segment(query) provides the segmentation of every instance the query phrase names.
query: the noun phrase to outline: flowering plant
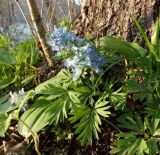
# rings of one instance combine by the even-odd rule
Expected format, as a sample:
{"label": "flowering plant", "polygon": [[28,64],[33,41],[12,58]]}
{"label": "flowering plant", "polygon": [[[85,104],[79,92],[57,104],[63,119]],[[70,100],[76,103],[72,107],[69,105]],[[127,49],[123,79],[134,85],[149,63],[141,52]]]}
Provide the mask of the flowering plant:
{"label": "flowering plant", "polygon": [[[10,90],[10,96],[9,100],[12,107],[15,108],[20,107],[18,106],[22,103],[26,96],[26,92],[24,92],[24,88],[22,88],[22,89],[17,92],[19,93],[15,92],[13,94]],[[28,101],[27,99],[22,107],[21,112],[25,112],[28,107],[29,107]]]}
{"label": "flowering plant", "polygon": [[48,42],[51,46],[53,50],[57,52],[57,56],[61,55],[62,51],[64,50],[69,51],[73,51],[73,55],[69,56],[64,62],[64,64],[67,68],[71,68],[72,76],[73,74],[73,79],[74,81],[78,79],[78,78],[81,74],[84,68],[89,68],[97,73],[101,73],[103,72],[103,68],[102,66],[106,64],[107,60],[103,57],[98,55],[95,50],[89,42],[89,41],[83,38],[81,38],[77,36],[72,32],[67,32],[67,28],[65,27],[61,27],[52,32]]}

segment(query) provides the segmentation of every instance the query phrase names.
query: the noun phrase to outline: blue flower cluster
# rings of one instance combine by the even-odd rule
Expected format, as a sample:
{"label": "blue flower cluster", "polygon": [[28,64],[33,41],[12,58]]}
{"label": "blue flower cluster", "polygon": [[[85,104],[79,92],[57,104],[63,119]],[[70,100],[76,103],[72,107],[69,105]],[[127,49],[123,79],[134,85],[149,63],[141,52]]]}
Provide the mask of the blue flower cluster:
{"label": "blue flower cluster", "polygon": [[78,44],[76,45],[80,47],[83,43],[84,43],[85,39],[80,38],[76,36],[73,32],[67,32],[67,28],[65,27],[60,27],[56,29],[54,29],[56,30],[52,32],[48,41],[49,45],[51,46],[53,50],[57,52],[57,56],[59,56],[60,55],[62,50],[66,49],[67,50],[71,50],[73,45],[76,43]]}
{"label": "blue flower cluster", "polygon": [[78,37],[72,32],[67,32],[67,28],[65,27],[61,27],[57,29],[52,33],[48,43],[49,43],[54,51],[57,51],[57,56],[60,55],[62,50],[69,50],[74,51],[74,55],[72,56],[71,56],[65,60],[64,64],[67,68],[71,68],[71,69],[73,76],[73,80],[75,81],[81,74],[84,68],[89,68],[93,70],[97,73],[103,73],[103,69],[102,67],[105,63],[106,65],[106,59],[102,57],[97,55],[96,51],[94,49],[87,40]]}
{"label": "blue flower cluster", "polygon": [[67,59],[66,59],[65,63],[64,63],[66,67],[71,68],[73,75],[73,80],[76,80],[81,74],[83,69],[86,68],[90,68],[95,71],[95,72],[101,74],[99,73],[103,73],[103,69],[102,67],[105,63],[106,65],[106,59],[97,55],[97,54],[93,48],[88,42],[87,45],[79,48],[75,47],[74,48],[76,52],[77,53],[73,56]]}

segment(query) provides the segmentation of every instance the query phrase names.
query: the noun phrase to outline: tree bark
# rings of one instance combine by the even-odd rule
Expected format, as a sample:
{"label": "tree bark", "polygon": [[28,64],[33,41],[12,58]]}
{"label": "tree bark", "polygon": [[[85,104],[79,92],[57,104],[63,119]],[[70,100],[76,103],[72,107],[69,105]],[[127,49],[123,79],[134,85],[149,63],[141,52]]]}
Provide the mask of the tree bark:
{"label": "tree bark", "polygon": [[160,0],[83,0],[82,4],[81,15],[79,19],[79,23],[77,27],[78,28],[78,32],[77,33],[82,36],[89,33],[91,36],[93,38],[106,35],[112,35],[119,36],[125,39],[132,41],[139,41],[140,37],[139,37],[137,28],[136,28],[132,17],[135,15],[148,35],[152,34],[151,33],[151,29],[152,25],[157,17],[160,4]]}
{"label": "tree bark", "polygon": [[53,64],[50,58],[50,55],[49,54],[51,49],[50,48],[46,41],[46,31],[44,27],[44,22],[43,24],[42,18],[39,11],[36,1],[37,0],[27,0],[27,2],[29,9],[31,17],[32,20],[37,34],[39,41],[42,47],[43,51],[42,53],[44,57],[47,61],[49,66],[52,66]]}

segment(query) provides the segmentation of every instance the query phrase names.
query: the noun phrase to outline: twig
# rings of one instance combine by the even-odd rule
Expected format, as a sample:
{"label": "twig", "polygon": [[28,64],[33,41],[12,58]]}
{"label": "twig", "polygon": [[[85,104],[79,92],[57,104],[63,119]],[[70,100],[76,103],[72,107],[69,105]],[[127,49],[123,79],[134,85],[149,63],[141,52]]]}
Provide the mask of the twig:
{"label": "twig", "polygon": [[36,36],[33,31],[28,19],[27,18],[24,13],[24,11],[23,11],[21,6],[19,2],[19,0],[15,0],[16,3],[19,8],[20,12],[21,10],[22,15],[24,18],[28,26],[35,41],[37,42],[37,40]]}
{"label": "twig", "polygon": [[103,120],[113,127],[120,133],[122,132],[119,128],[109,121],[105,119],[103,119]]}
{"label": "twig", "polygon": [[58,1],[58,5],[63,15],[63,17],[67,19],[67,17],[64,12],[62,8],[62,7]]}
{"label": "twig", "polygon": [[82,13],[79,12],[75,18],[70,22],[69,29],[69,31],[72,25],[75,21],[80,15]]}
{"label": "twig", "polygon": [[70,24],[72,20],[71,12],[71,9],[70,0],[68,0],[68,6],[69,18]]}
{"label": "twig", "polygon": [[50,58],[50,53],[51,51],[53,55],[54,53],[50,48],[47,42],[46,41],[46,31],[44,27],[44,24],[40,15],[39,10],[37,4],[35,0],[27,0],[28,7],[30,12],[31,18],[33,22],[38,38],[43,50],[42,51],[43,56],[46,60],[49,66],[52,66],[53,64],[51,59]]}
{"label": "twig", "polygon": [[48,26],[49,32],[51,28],[51,25],[54,13],[55,13],[55,9],[57,4],[57,1],[56,1],[53,7],[49,21],[49,26],[48,24],[49,28]]}
{"label": "twig", "polygon": [[41,7],[41,17],[43,17],[43,10],[44,4],[44,0],[41,0],[41,4],[42,2]]}

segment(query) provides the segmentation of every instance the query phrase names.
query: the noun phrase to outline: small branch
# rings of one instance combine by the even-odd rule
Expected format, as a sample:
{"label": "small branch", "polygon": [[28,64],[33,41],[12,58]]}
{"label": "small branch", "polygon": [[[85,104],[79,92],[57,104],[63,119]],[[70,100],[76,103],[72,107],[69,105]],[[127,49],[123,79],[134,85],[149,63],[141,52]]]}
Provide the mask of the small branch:
{"label": "small branch", "polygon": [[67,19],[67,16],[65,14],[63,8],[62,10],[62,6],[59,2],[58,0],[58,6],[62,13],[64,18]]}
{"label": "small branch", "polygon": [[43,17],[43,10],[44,4],[44,0],[41,0],[41,17]]}
{"label": "small branch", "polygon": [[25,15],[23,10],[22,9],[21,4],[20,6],[19,0],[15,0],[16,3],[19,8],[19,10],[20,10],[22,15],[24,18],[24,19],[26,22],[31,32],[33,37],[35,40],[36,42],[37,40],[36,35],[35,35],[29,22],[29,21]]}
{"label": "small branch", "polygon": [[54,53],[50,48],[46,40],[46,31],[44,27],[44,23],[42,22],[42,18],[39,11],[38,6],[36,2],[36,0],[27,0],[28,7],[30,12],[31,18],[33,22],[38,38],[43,50],[42,55],[43,53],[43,56],[46,60],[49,66],[52,66],[53,64],[51,59],[50,58],[50,53],[51,51],[53,55]]}
{"label": "small branch", "polygon": [[49,25],[48,29],[50,30],[51,29],[51,25],[53,17],[54,17],[55,9],[57,5],[57,0],[54,5],[52,11],[51,9],[51,13],[49,21]]}
{"label": "small branch", "polygon": [[71,11],[71,5],[70,0],[68,0],[68,8],[69,14],[69,18],[70,24],[72,20]]}
{"label": "small branch", "polygon": [[114,128],[120,133],[122,132],[119,128],[109,121],[105,119],[103,119],[104,121]]}

